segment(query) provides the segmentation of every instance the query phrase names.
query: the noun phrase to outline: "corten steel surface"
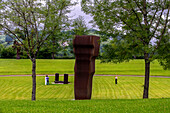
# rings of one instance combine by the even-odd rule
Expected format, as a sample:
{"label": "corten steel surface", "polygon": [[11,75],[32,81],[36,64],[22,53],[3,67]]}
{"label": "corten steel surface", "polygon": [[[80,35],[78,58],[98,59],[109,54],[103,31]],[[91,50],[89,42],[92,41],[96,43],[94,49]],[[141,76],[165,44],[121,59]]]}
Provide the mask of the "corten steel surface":
{"label": "corten steel surface", "polygon": [[92,83],[93,75],[95,72],[95,59],[98,55],[99,51],[99,41],[100,37],[94,36],[89,36],[86,35],[82,36],[76,36],[74,40],[73,41],[74,52],[75,54],[76,60],[74,69],[75,73],[74,88],[75,98],[76,100],[91,99],[92,87]]}

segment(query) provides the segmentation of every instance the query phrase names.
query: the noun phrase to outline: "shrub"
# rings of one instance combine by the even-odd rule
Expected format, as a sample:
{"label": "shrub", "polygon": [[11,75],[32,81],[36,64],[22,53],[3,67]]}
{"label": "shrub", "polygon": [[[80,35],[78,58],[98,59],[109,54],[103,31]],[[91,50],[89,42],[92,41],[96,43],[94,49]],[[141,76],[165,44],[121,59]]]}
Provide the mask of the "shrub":
{"label": "shrub", "polygon": [[12,47],[7,47],[9,48],[3,48],[1,51],[1,58],[14,58],[16,54],[16,53]]}

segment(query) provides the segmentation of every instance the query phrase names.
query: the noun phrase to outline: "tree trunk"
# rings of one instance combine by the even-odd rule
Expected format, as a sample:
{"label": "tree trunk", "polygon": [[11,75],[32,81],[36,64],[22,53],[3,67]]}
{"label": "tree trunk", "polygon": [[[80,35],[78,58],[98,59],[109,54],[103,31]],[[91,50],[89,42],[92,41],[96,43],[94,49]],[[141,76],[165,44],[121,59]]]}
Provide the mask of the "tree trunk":
{"label": "tree trunk", "polygon": [[53,45],[52,50],[52,59],[55,59],[55,51],[54,53],[55,49],[55,38],[53,36],[53,40],[52,47]]}
{"label": "tree trunk", "polygon": [[35,101],[36,99],[36,58],[33,58],[32,63],[32,101]]}
{"label": "tree trunk", "polygon": [[55,56],[53,51],[52,54],[52,59],[55,59]]}
{"label": "tree trunk", "polygon": [[20,48],[17,47],[17,55],[16,59],[20,59]]}
{"label": "tree trunk", "polygon": [[145,98],[143,99],[148,98],[149,90],[149,84],[150,70],[150,64],[149,57],[147,56],[149,56],[147,52],[145,55],[145,81],[144,85],[143,98]]}

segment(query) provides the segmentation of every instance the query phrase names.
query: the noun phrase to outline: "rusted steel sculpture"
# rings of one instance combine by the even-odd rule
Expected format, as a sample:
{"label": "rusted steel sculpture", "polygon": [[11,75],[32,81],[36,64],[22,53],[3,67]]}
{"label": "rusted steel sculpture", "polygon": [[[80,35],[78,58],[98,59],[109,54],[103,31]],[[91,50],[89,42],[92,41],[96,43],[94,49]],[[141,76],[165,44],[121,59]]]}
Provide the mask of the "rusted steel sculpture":
{"label": "rusted steel sculpture", "polygon": [[92,83],[93,75],[95,72],[95,59],[98,55],[99,51],[99,41],[100,37],[96,36],[91,36],[86,35],[82,36],[76,36],[74,40],[73,39],[73,44],[75,56],[76,58],[74,70],[75,72],[74,88],[75,98],[76,100],[91,99],[92,87]]}
{"label": "rusted steel sculpture", "polygon": [[59,81],[59,73],[56,73],[55,75],[55,79],[54,83],[57,84],[67,84],[71,82],[68,82],[68,77],[69,75],[68,74],[64,74],[64,81]]}

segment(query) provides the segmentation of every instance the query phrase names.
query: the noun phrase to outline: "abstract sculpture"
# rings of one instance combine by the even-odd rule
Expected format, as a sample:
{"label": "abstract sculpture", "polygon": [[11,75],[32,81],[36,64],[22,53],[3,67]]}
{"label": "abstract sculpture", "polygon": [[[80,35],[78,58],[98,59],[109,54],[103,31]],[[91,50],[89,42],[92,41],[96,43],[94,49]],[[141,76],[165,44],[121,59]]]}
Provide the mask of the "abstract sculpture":
{"label": "abstract sculpture", "polygon": [[75,72],[74,88],[75,98],[76,100],[89,99],[91,99],[92,87],[92,83],[93,75],[95,72],[95,59],[98,55],[99,51],[99,41],[100,37],[96,36],[91,36],[85,35],[83,36],[76,36],[74,40],[73,39],[73,44],[75,56],[76,58],[74,70]]}
{"label": "abstract sculpture", "polygon": [[56,73],[55,75],[55,79],[54,83],[57,84],[67,84],[71,82],[68,82],[68,77],[69,75],[68,74],[64,74],[64,81],[59,81],[59,73]]}

